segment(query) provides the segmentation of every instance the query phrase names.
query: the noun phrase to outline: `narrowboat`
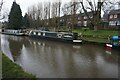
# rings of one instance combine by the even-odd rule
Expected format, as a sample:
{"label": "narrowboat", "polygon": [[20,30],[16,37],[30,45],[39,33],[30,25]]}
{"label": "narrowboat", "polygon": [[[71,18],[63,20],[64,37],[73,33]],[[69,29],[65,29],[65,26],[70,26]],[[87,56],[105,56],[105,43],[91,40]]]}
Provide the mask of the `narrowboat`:
{"label": "narrowboat", "polygon": [[119,49],[120,47],[120,36],[112,36],[110,40],[110,41],[111,42],[106,44],[106,48],[113,49]]}
{"label": "narrowboat", "polygon": [[21,36],[25,35],[24,31],[22,30],[13,30],[9,29],[5,29],[1,31],[2,34],[13,35],[17,36]]}
{"label": "narrowboat", "polygon": [[65,32],[53,32],[49,31],[35,30],[31,30],[28,35],[29,37],[33,37],[39,39],[53,40],[58,41],[68,42],[75,43],[82,43],[82,40],[80,39],[78,39],[78,34],[77,33]]}

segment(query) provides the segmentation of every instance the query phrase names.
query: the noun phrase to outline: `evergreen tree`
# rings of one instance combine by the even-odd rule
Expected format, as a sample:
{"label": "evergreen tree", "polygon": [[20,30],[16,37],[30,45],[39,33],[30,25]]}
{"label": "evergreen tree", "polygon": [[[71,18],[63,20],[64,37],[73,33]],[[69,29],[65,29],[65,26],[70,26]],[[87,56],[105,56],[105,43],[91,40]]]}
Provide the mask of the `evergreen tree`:
{"label": "evergreen tree", "polygon": [[26,13],[23,19],[23,24],[25,28],[29,28],[30,26],[30,20],[28,14]]}
{"label": "evergreen tree", "polygon": [[23,23],[22,19],[23,17],[22,16],[22,12],[19,5],[14,1],[12,5],[11,10],[9,16],[9,28],[12,29],[20,29],[22,27]]}

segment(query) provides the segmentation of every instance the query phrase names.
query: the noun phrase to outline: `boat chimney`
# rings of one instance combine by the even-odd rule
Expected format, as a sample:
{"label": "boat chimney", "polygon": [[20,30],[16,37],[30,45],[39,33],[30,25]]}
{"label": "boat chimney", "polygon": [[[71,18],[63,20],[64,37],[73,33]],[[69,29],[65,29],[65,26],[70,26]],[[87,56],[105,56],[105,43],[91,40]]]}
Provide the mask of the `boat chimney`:
{"label": "boat chimney", "polygon": [[16,2],[16,0],[13,1]]}

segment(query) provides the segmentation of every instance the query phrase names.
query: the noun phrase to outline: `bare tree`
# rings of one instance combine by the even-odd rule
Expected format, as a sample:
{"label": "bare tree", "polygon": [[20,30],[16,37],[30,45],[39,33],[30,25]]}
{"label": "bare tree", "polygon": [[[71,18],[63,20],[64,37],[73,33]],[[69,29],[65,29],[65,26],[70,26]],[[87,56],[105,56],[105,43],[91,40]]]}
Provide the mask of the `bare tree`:
{"label": "bare tree", "polygon": [[43,11],[43,3],[41,1],[39,4],[38,2],[37,9],[37,21],[38,25],[42,27],[42,23],[43,15],[44,14]]}
{"label": "bare tree", "polygon": [[0,5],[0,13],[3,5],[3,0],[1,0]]}
{"label": "bare tree", "polygon": [[50,23],[50,19],[51,11],[51,2],[49,2],[48,9],[48,16],[49,14],[48,19],[49,17],[48,27],[51,27]]}
{"label": "bare tree", "polygon": [[42,22],[41,20],[43,19],[42,15],[43,17],[43,6],[41,1],[40,3],[38,3],[36,7],[37,7],[36,12],[36,17],[37,21],[36,19],[36,24],[39,28],[40,26],[41,28]]}
{"label": "bare tree", "polygon": [[71,8],[72,12],[71,10],[72,20],[72,31],[74,27],[75,29],[75,27],[77,23],[76,24],[77,20],[76,22],[77,18],[76,20],[77,16],[76,15],[78,8],[79,10],[78,6],[79,8],[78,4],[79,4],[77,0],[73,0],[72,2],[71,0],[71,5],[72,3]]}
{"label": "bare tree", "polygon": [[119,0],[118,1],[110,0],[106,0],[102,8],[102,11],[103,9],[104,13],[109,14],[110,11],[114,9],[115,9],[115,5],[118,5],[118,9],[120,9],[120,4]]}
{"label": "bare tree", "polygon": [[62,8],[62,12],[64,16],[62,17],[63,19],[62,18],[63,22],[62,20],[64,28],[66,25],[67,27],[67,16],[70,12],[68,7],[67,9],[68,5],[67,3],[63,5]]}
{"label": "bare tree", "polygon": [[36,14],[37,16],[37,10],[36,6],[32,5],[34,6],[30,6],[28,9],[28,16],[29,14],[31,21],[30,19],[31,23],[30,21],[30,26],[36,28],[37,26],[36,22],[37,18]]}
{"label": "bare tree", "polygon": [[[0,16],[1,17],[0,20],[4,19],[5,17],[4,15],[3,16],[1,15],[2,6],[3,6],[3,0],[1,0],[1,2],[0,2]],[[2,17],[1,16],[2,16]]]}
{"label": "bare tree", "polygon": [[[75,20],[77,20],[76,17],[77,19],[76,14],[77,12],[80,7],[79,2],[78,4],[78,0],[72,0],[72,1],[66,4],[65,3],[62,9],[64,15],[68,15],[69,15],[70,13],[71,17],[70,16],[68,20],[69,20],[68,24],[69,22],[68,27],[71,31],[73,28],[74,28],[77,21]],[[66,17],[67,16],[65,16],[65,17]]]}
{"label": "bare tree", "polygon": [[67,3],[63,5],[62,10],[62,11],[64,15],[69,15],[70,14],[70,10]]}
{"label": "bare tree", "polygon": [[44,4],[44,26],[48,26],[48,24],[49,22],[48,23],[49,19],[48,21],[49,17],[49,4],[50,3],[46,2]]}
{"label": "bare tree", "polygon": [[52,9],[51,7],[52,11],[51,9],[52,13],[51,15],[52,19],[54,28],[57,29],[57,25],[58,21],[57,23],[58,11],[58,6],[59,8],[58,4],[60,3],[56,2],[53,2],[52,5]]}
{"label": "bare tree", "polygon": [[[97,0],[99,1],[93,0],[86,0],[85,4],[86,3],[88,3],[86,6],[83,1],[84,0],[80,0],[81,5],[84,12],[87,17],[92,25],[95,31],[98,29],[99,24],[101,20],[101,9],[103,5],[103,3],[107,0]],[[89,10],[91,13],[92,11],[93,18],[91,18],[91,15],[90,17],[87,11]]]}
{"label": "bare tree", "polygon": [[60,19],[61,7],[61,2],[59,0],[58,5],[58,29],[60,29]]}
{"label": "bare tree", "polygon": [[43,6],[41,1],[39,4],[38,2],[37,8],[37,12],[36,10],[37,14],[36,17],[37,15],[37,19],[41,20],[42,19],[43,11]]}

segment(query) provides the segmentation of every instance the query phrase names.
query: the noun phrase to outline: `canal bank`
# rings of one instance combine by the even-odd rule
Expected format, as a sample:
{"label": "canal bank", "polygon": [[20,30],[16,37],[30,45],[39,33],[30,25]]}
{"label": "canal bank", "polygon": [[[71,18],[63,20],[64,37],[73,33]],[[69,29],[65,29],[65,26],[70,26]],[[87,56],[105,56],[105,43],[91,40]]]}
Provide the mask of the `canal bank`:
{"label": "canal bank", "polygon": [[26,73],[20,66],[15,63],[14,63],[6,56],[2,53],[0,51],[0,53],[2,56],[2,77],[3,79],[8,78],[33,78],[28,80],[36,80],[34,78],[36,77],[31,74]]}
{"label": "canal bank", "polygon": [[98,30],[96,31],[88,29],[84,30],[86,29],[76,29],[71,32],[77,32],[78,33],[80,38],[83,37],[81,38],[85,41],[92,42],[105,43],[109,43],[110,41],[109,40],[111,37],[116,35],[117,36],[118,35],[118,31],[116,30]]}

